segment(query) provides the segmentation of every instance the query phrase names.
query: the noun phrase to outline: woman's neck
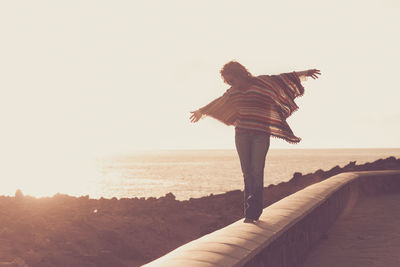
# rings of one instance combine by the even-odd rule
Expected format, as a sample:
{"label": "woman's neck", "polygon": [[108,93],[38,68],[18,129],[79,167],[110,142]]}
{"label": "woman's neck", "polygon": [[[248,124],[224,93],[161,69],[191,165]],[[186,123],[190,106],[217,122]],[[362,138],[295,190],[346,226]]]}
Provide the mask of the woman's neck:
{"label": "woman's neck", "polygon": [[245,80],[237,85],[236,88],[238,90],[247,90],[251,85],[252,84],[251,81],[247,79],[248,80]]}

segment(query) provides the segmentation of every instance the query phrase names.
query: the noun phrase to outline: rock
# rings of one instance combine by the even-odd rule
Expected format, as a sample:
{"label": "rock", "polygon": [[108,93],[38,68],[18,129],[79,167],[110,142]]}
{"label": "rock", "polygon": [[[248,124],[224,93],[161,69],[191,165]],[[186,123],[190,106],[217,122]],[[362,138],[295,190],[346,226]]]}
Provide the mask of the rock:
{"label": "rock", "polygon": [[337,165],[331,169],[327,172],[329,178],[330,177],[340,173],[342,171],[340,167]]}
{"label": "rock", "polygon": [[165,199],[168,200],[175,200],[176,198],[174,194],[170,192],[169,193],[165,195]]}
{"label": "rock", "polygon": [[297,184],[301,182],[300,180],[302,177],[302,173],[298,172],[295,172],[293,175],[292,179],[288,182],[290,183]]}
{"label": "rock", "polygon": [[293,178],[297,178],[302,176],[302,173],[300,172],[296,172],[293,174]]}
{"label": "rock", "polygon": [[349,164],[348,164],[342,168],[345,169],[347,171],[351,171],[355,169],[356,163],[356,161],[350,161]]}
{"label": "rock", "polygon": [[327,176],[326,171],[325,173],[322,169],[318,169],[315,173],[314,171],[314,176],[318,177],[319,178],[322,180],[326,178],[327,178]]}
{"label": "rock", "polygon": [[24,195],[20,189],[17,189],[15,193],[15,198],[17,199],[21,199],[25,196]]}

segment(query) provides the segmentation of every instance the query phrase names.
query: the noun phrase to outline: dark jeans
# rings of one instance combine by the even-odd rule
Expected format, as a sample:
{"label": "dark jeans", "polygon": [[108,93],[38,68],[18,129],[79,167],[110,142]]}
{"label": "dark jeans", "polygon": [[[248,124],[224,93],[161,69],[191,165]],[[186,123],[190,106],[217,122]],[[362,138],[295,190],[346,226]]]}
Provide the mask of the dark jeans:
{"label": "dark jeans", "polygon": [[264,171],[266,155],[268,151],[270,143],[270,136],[267,134],[261,134],[250,132],[246,132],[236,131],[235,136],[235,142],[237,151],[239,156],[244,179],[244,212],[245,218],[256,220],[260,217],[263,209],[263,198],[264,176]]}

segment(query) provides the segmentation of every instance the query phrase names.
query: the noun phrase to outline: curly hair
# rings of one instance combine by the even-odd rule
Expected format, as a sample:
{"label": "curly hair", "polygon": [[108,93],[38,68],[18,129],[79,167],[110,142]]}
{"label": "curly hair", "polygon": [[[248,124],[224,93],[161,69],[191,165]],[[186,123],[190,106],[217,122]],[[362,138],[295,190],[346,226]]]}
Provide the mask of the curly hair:
{"label": "curly hair", "polygon": [[236,76],[242,78],[252,78],[253,76],[245,67],[236,61],[230,61],[224,65],[220,71],[221,76],[224,77],[227,75],[231,75]]}

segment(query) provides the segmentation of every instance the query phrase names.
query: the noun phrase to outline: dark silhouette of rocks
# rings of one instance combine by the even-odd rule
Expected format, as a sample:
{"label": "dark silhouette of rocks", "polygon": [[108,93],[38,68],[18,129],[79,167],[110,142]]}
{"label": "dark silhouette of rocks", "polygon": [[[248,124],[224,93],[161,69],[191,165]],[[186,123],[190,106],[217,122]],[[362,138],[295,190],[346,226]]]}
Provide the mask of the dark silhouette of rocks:
{"label": "dark silhouette of rocks", "polygon": [[[242,218],[243,192],[239,190],[182,201],[178,201],[171,192],[160,198],[134,198],[90,199],[89,196],[75,197],[59,194],[49,198],[37,198],[26,196],[19,189],[13,197],[0,196],[0,266],[139,266],[159,257],[181,245],[232,223]],[[358,165],[353,161],[343,167],[336,166],[327,171],[319,170],[309,174],[295,173],[290,181],[264,187],[264,203],[265,207],[293,193],[310,185],[342,172],[372,170],[400,169],[400,159],[390,157],[370,163]]]}

